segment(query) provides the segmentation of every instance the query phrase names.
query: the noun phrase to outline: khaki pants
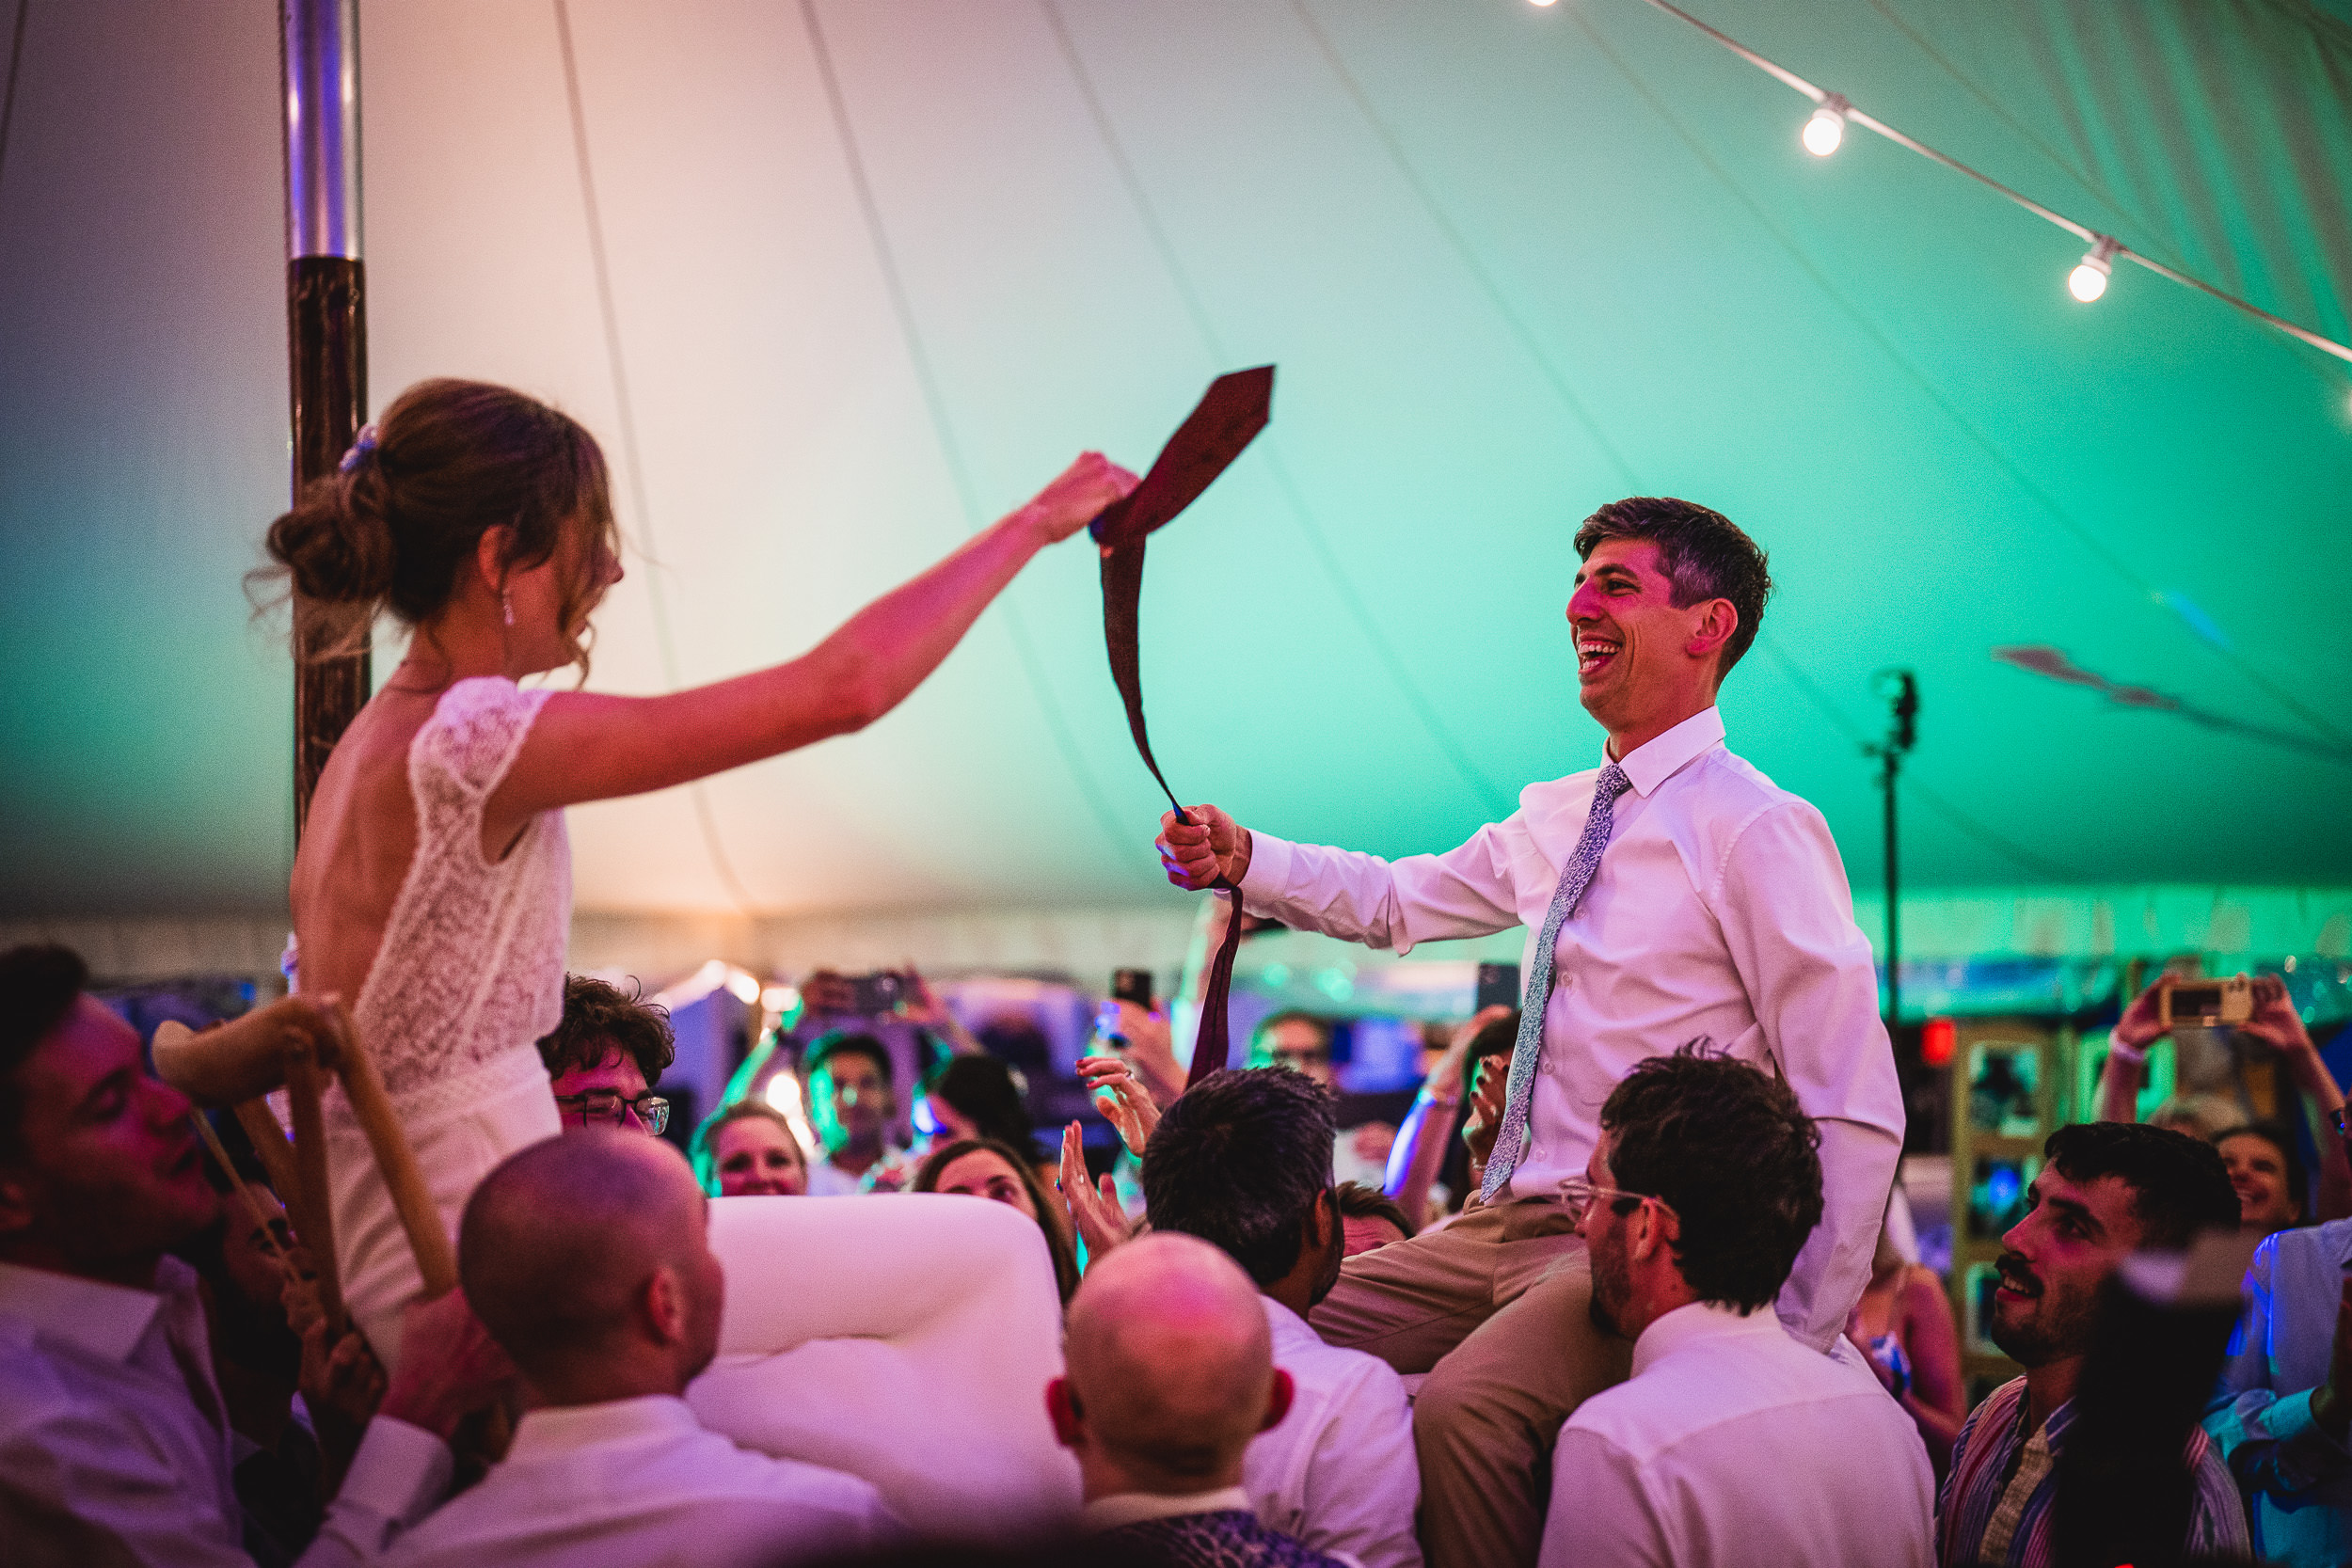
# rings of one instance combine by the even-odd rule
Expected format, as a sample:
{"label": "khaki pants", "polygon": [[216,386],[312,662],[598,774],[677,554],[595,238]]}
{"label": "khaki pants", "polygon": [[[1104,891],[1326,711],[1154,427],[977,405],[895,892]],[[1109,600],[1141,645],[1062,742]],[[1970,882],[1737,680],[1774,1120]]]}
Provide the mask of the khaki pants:
{"label": "khaki pants", "polygon": [[1348,1259],[1336,1288],[1310,1317],[1325,1341],[1377,1354],[1401,1373],[1430,1373],[1414,1404],[1415,1435],[1423,1487],[1419,1532],[1430,1568],[1501,1568],[1536,1562],[1550,1484],[1550,1459],[1559,1428],[1584,1398],[1628,1378],[1631,1344],[1597,1329],[1588,1314],[1591,1283],[1583,1246],[1558,1199],[1546,1197],[1471,1208],[1450,1227]]}

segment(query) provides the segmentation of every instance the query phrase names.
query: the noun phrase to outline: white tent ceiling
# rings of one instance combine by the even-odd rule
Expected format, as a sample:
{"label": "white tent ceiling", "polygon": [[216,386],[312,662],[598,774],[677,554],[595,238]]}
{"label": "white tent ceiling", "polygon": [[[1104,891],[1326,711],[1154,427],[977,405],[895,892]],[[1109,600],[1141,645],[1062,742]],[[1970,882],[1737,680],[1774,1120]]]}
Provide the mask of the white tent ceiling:
{"label": "white tent ceiling", "polygon": [[[2344,611],[2352,411],[2342,369],[2201,297],[2125,268],[2096,309],[2064,297],[2076,243],[1930,165],[1861,135],[1826,162],[1797,148],[1800,99],[1631,0],[1424,2],[369,0],[364,14],[366,228],[373,404],[429,373],[497,378],[556,399],[606,439],[636,554],[597,627],[596,687],[652,692],[788,657],[1093,445],[1140,466],[1216,370],[1277,362],[1276,425],[1199,507],[1154,541],[1144,602],[1144,675],[1159,754],[1176,786],[1271,829],[1394,853],[1447,847],[1510,805],[1520,783],[1592,765],[1599,734],[1577,707],[1563,621],[1574,522],[1616,494],[1674,492],[1719,505],[1768,544],[1783,592],[1724,701],[1735,745],[1827,811],[1861,890],[1879,876],[1870,672],[1915,667],[1926,694],[1904,863],[1916,887],[2124,898],[2118,889],[2307,889],[2291,922],[2321,932],[2352,884],[2352,657]],[[9,915],[271,917],[291,849],[283,644],[247,620],[238,580],[283,495],[285,437],[275,7],[32,4],[0,182],[0,640]],[[1139,910],[1182,929],[1148,846],[1158,810],[1104,669],[1093,557],[1076,546],[1041,559],[929,687],[870,732],[681,791],[573,812],[580,905],[612,918],[835,922],[871,911]],[[1707,15],[1910,129],[2126,236],[2342,335],[2343,214],[2309,195],[2352,163],[2343,104],[2316,106],[2279,193],[2219,187],[2207,148],[2113,147],[2054,83],[2073,56],[2038,34],[2062,4],[2001,18],[1859,2],[1790,9],[1721,0]],[[2108,705],[1987,657],[2029,642],[2289,737],[2279,745]],[[2199,250],[2240,198],[2283,210],[2285,267]],[[2320,13],[2240,6],[2246,28],[2304,26],[2322,79],[2352,59],[2352,33]]]}

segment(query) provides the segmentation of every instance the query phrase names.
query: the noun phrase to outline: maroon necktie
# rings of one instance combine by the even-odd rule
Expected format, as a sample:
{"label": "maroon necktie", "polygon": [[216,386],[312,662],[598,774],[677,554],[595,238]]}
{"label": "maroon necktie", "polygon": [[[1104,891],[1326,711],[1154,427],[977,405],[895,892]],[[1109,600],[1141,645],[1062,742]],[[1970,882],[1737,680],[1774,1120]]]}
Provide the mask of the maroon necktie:
{"label": "maroon necktie", "polygon": [[[1192,824],[1157,766],[1148,738],[1139,675],[1138,620],[1146,539],[1197,499],[1268,423],[1275,367],[1268,365],[1219,376],[1161,452],[1148,474],[1132,494],[1107,508],[1090,525],[1090,533],[1101,546],[1105,641],[1111,671],[1123,701],[1136,748],[1183,823]],[[1200,1022],[1186,1086],[1226,1067],[1229,1054],[1228,998],[1242,925],[1239,891],[1221,876],[1214,885],[1233,894],[1233,908],[1202,995]]]}

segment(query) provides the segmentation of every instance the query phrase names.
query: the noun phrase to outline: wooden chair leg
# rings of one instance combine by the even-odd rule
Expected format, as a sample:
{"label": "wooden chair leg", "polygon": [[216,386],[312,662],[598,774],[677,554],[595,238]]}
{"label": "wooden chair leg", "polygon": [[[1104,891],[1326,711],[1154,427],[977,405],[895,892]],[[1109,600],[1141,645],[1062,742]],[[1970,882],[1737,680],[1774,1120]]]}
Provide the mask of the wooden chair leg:
{"label": "wooden chair leg", "polygon": [[330,1340],[340,1338],[350,1322],[342,1292],[334,1241],[322,1104],[325,1073],[311,1057],[301,1055],[289,1060],[287,1076],[294,1127],[294,1148],[300,1208],[289,1203],[298,1236],[310,1251],[318,1270],[317,1289]]}

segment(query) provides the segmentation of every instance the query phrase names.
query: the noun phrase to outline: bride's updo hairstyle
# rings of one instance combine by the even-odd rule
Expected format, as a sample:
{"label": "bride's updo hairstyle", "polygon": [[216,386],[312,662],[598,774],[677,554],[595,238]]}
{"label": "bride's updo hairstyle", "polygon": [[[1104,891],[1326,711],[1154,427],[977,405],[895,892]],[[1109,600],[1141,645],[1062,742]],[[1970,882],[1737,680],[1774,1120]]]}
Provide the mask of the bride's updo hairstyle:
{"label": "bride's updo hairstyle", "polygon": [[445,378],[421,382],[400,394],[346,456],[339,471],[311,482],[296,507],[271,523],[265,546],[276,566],[256,576],[285,576],[303,597],[365,608],[359,636],[383,609],[412,626],[430,623],[447,608],[485,531],[502,524],[512,530],[505,563],[520,571],[555,558],[568,529],[580,533],[561,586],[561,626],[575,662],[586,669],[585,611],[593,593],[597,541],[618,553],[605,458],[594,437],[577,421],[551,406],[505,387]]}

